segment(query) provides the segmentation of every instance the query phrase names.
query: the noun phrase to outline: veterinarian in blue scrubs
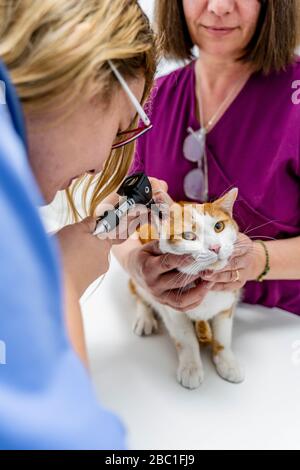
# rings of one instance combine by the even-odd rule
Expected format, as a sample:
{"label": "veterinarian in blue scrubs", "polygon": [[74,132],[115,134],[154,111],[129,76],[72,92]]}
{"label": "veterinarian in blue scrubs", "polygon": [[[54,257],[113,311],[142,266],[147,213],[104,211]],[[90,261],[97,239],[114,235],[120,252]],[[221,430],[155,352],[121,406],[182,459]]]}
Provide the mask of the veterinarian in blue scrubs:
{"label": "veterinarian in blue scrubs", "polygon": [[9,115],[5,106],[0,105],[0,209],[1,221],[0,244],[0,297],[1,301],[0,320],[0,339],[6,346],[6,364],[0,365],[0,449],[17,449],[121,448],[125,446],[123,426],[115,416],[99,407],[86,371],[72,349],[66,336],[62,312],[60,268],[56,243],[45,234],[36,207],[43,202],[28,165],[25,149],[25,133],[19,104],[2,65],[0,69],[0,79],[6,83]]}
{"label": "veterinarian in blue scrubs", "polygon": [[[34,81],[33,75],[23,78],[18,93],[24,105],[25,122],[16,92],[11,83],[4,61],[14,80],[22,68],[23,53],[15,71],[16,61],[11,60],[11,54],[17,53],[18,47],[5,47],[20,38],[15,33],[15,18],[24,20],[24,28],[34,16],[25,11],[23,2],[17,2],[18,14],[13,19],[14,28],[9,29],[12,23],[11,10],[3,8],[3,15],[7,15],[4,37],[0,37],[0,79],[6,90],[6,104],[0,104],[0,321],[0,340],[2,353],[0,359],[0,449],[124,449],[126,445],[124,426],[116,416],[101,407],[96,398],[87,371],[72,347],[65,323],[63,295],[63,271],[60,252],[56,239],[46,235],[36,207],[46,204],[43,182],[55,177],[55,171],[43,174],[43,165],[33,169],[32,163],[40,158],[32,151],[34,138],[29,129],[35,121],[26,114],[26,106],[39,86],[47,87],[53,77],[47,69],[48,82]],[[73,35],[67,38],[82,45],[82,34],[87,42],[95,41],[90,49],[95,64],[101,64],[96,80],[101,72],[114,90],[112,100],[117,99],[121,104],[122,120],[116,111],[110,109],[109,116],[100,113],[100,132],[105,120],[111,120],[112,140],[105,151],[108,157],[118,132],[125,130],[140,109],[138,104],[134,107],[126,88],[116,77],[108,63],[109,43],[99,41],[99,34],[106,34],[107,28],[101,28],[102,19],[117,18],[117,23],[111,22],[109,26],[115,25],[109,36],[114,38],[113,59],[117,68],[122,67],[123,78],[131,84],[127,71],[131,60],[131,74],[137,72],[134,90],[144,90],[145,99],[151,86],[155,69],[153,37],[147,20],[136,3],[119,0],[100,2],[98,10],[87,1],[85,6],[69,0],[62,2],[26,2],[26,7],[36,11],[42,5],[40,19],[43,28],[34,36],[26,54],[36,48],[36,54],[43,52],[34,41],[46,34],[55,41],[67,31],[67,19]],[[71,153],[74,158],[68,162],[71,171],[77,148],[82,143],[76,134],[71,136],[65,135],[65,141],[75,145]],[[58,61],[58,68],[79,53],[87,54],[87,48],[72,48],[72,55],[66,54],[66,62]],[[67,47],[66,41],[61,41],[61,52],[50,44],[49,54],[54,52],[53,59]],[[89,78],[82,66],[74,71],[74,84],[80,74]],[[90,148],[81,154],[81,166],[87,165]],[[119,11],[130,16],[119,29]],[[85,234],[91,244],[101,242],[89,232]],[[128,45],[124,44],[122,29],[129,29]],[[119,180],[124,178],[130,163],[125,161]],[[42,159],[48,135],[43,134],[44,144],[41,150],[37,144]],[[89,113],[94,112],[90,102],[85,106]],[[54,64],[50,61],[42,62],[45,68]],[[26,70],[30,63],[35,57],[26,59]],[[66,17],[59,12],[61,8],[70,15]],[[74,19],[78,19],[78,30],[74,29]],[[97,170],[101,170],[102,161],[98,161]],[[82,127],[88,118],[83,114]],[[101,146],[96,155],[104,152]],[[67,79],[73,70],[68,69]],[[98,98],[92,104],[99,105]],[[40,94],[41,99],[45,99],[45,94]],[[43,164],[49,164],[48,157]],[[47,30],[48,19],[51,27]],[[62,160],[66,152],[61,152]],[[28,134],[26,138],[25,121]],[[63,164],[61,171],[66,171]]]}

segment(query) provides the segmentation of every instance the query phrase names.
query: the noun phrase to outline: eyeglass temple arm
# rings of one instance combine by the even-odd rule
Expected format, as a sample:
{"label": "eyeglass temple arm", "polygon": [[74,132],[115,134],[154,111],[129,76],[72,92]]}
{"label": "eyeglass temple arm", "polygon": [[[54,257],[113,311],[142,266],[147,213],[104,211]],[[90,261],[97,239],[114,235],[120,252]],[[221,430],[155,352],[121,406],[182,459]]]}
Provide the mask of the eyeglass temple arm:
{"label": "eyeglass temple arm", "polygon": [[151,124],[150,120],[146,114],[138,100],[135,96],[130,89],[128,85],[111,60],[107,60],[113,72],[122,86],[123,88],[126,92],[133,105],[134,105],[140,117],[143,121],[146,126],[148,126]]}

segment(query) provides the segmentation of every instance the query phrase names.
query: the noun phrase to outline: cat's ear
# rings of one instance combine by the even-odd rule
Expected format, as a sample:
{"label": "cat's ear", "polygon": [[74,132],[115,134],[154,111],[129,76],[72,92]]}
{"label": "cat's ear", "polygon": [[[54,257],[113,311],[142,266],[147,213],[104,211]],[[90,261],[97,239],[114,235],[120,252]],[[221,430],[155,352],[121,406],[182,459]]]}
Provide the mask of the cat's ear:
{"label": "cat's ear", "polygon": [[238,196],[238,188],[233,188],[221,198],[214,202],[214,205],[216,205],[222,210],[230,214],[231,218],[232,217],[234,204]]}

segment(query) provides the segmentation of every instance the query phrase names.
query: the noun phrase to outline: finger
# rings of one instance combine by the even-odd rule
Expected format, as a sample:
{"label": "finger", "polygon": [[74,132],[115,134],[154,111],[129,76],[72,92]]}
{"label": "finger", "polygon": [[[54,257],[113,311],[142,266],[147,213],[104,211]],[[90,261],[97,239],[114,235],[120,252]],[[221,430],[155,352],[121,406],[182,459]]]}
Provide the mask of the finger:
{"label": "finger", "polygon": [[242,234],[241,234],[238,240],[235,245],[235,249],[230,259],[234,259],[234,258],[242,256],[248,253],[253,249],[253,242],[246,236]]}
{"label": "finger", "polygon": [[108,195],[97,207],[95,211],[95,215],[97,218],[101,216],[107,211],[115,210],[114,209],[115,205],[120,201],[121,197],[116,193],[111,193],[113,194]]}
{"label": "finger", "polygon": [[211,275],[204,275],[201,277],[205,280],[208,280],[220,283],[223,283],[236,282],[243,276],[244,266],[242,266],[237,269],[230,270],[217,272],[210,276]]}
{"label": "finger", "polygon": [[233,271],[241,270],[245,269],[245,256],[241,256],[230,260],[228,264],[222,269],[217,271],[207,270],[203,271],[202,273],[203,279],[209,280],[214,279],[221,273],[227,273]]}
{"label": "finger", "polygon": [[120,198],[120,197],[117,193],[113,193],[109,195],[99,204],[99,205],[96,210],[97,214],[101,215],[105,210],[107,210],[109,209],[105,206],[114,206],[119,202]]}
{"label": "finger", "polygon": [[84,230],[85,231],[92,234],[95,231],[97,223],[96,219],[92,217],[89,217],[80,222],[80,224],[83,226]]}
{"label": "finger", "polygon": [[203,299],[206,295],[209,289],[208,283],[200,283],[200,284],[186,292],[181,293],[181,290],[174,290],[170,291],[161,296],[161,301],[169,306],[169,302],[177,309],[183,310],[189,308],[193,305],[199,305]]}
{"label": "finger", "polygon": [[200,306],[204,298],[211,289],[211,287],[215,284],[213,283],[207,283],[202,287],[205,289],[204,294],[202,298],[198,298],[197,301],[191,304],[189,304],[184,307],[178,308],[178,305],[176,305],[176,309],[181,311],[183,312],[192,310]]}
{"label": "finger", "polygon": [[162,255],[156,257],[155,262],[155,268],[157,272],[161,274],[164,273],[178,269],[184,267],[190,266],[191,264],[191,259],[190,255],[176,255],[168,253],[166,254],[160,254]]}
{"label": "finger", "polygon": [[209,278],[210,277],[207,278],[203,277],[203,279],[208,279],[212,280],[216,283],[224,283],[237,282],[235,281],[239,278],[238,277],[236,269],[235,271],[228,271],[220,273],[217,273],[213,276]]}
{"label": "finger", "polygon": [[244,268],[244,255],[240,256],[235,256],[230,258],[228,264],[221,270],[217,272],[224,272],[236,270]]}
{"label": "finger", "polygon": [[148,210],[146,206],[141,204],[138,204],[120,219],[118,224],[108,233],[100,234],[99,237],[101,238],[105,238],[107,237],[113,240],[115,244],[121,243],[127,240],[132,234],[136,232],[140,225],[148,223]]}
{"label": "finger", "polygon": [[159,285],[161,288],[162,292],[163,292],[170,289],[175,289],[184,288],[190,284],[191,284],[200,278],[200,275],[198,274],[191,276],[181,272],[180,273],[176,270],[162,274],[158,280]]}
{"label": "finger", "polygon": [[240,289],[243,287],[241,283],[239,282],[232,282],[230,283],[217,283],[212,287],[212,291],[221,291],[225,292],[230,291],[230,292],[239,290]]}
{"label": "finger", "polygon": [[159,242],[160,241],[156,240],[155,241],[148,243],[145,245],[144,246],[144,251],[154,256],[160,256],[162,253],[159,247]]}
{"label": "finger", "polygon": [[175,307],[177,312],[178,311],[184,313],[188,312],[195,309],[201,305],[202,300],[200,300],[196,302],[196,303],[179,308],[178,305],[173,306],[174,309]]}
{"label": "finger", "polygon": [[166,192],[168,191],[168,185],[166,181],[162,180],[152,177],[149,178],[149,179],[151,183],[152,189],[154,191],[158,190],[162,190]]}

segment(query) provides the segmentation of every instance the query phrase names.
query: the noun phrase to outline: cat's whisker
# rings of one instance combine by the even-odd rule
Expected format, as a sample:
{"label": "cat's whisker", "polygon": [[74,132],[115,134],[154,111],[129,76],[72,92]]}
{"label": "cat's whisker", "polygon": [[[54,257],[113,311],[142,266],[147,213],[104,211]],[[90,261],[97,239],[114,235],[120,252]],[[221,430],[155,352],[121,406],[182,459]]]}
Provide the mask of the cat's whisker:
{"label": "cat's whisker", "polygon": [[[185,291],[186,287],[183,287],[178,290],[177,298],[179,301],[179,299]],[[190,279],[189,277],[188,281],[189,281]],[[189,282],[187,284],[188,286]]]}
{"label": "cat's whisker", "polygon": [[[188,275],[190,274],[180,272],[180,273],[175,276],[170,282],[170,283],[172,282],[173,283],[179,281],[184,280],[187,275]],[[172,291],[172,288],[171,289]]]}
{"label": "cat's whisker", "polygon": [[[238,241],[240,242],[236,242],[233,244],[235,248],[236,247],[241,248],[250,246],[249,243],[245,242],[242,242]],[[260,235],[259,240],[263,239],[262,240],[272,241],[276,241],[276,238],[272,237],[265,236],[261,236]],[[258,240],[257,236],[253,236],[255,237],[249,237],[252,241]]]}
{"label": "cat's whisker", "polygon": [[179,288],[185,288],[187,286],[194,275],[194,273],[192,272],[187,274],[186,275],[183,279],[182,277],[182,280],[184,284],[182,287]]}
{"label": "cat's whisker", "polygon": [[[248,236],[248,238],[255,241],[256,240],[265,239],[274,240],[275,242],[276,238],[270,236],[262,235],[256,235],[252,236]],[[243,244],[247,245],[247,242],[243,240],[239,240],[235,242],[234,241],[234,245]]]}
{"label": "cat's whisker", "polygon": [[242,243],[238,243],[234,244],[234,247],[238,247],[240,248],[252,246],[247,242],[246,243],[244,242]]}
{"label": "cat's whisker", "polygon": [[[182,288],[178,289],[177,297],[176,298],[178,299],[182,293],[183,288],[184,290],[184,285]],[[182,275],[182,279],[186,278],[184,279],[186,280],[184,281],[189,280],[189,275],[188,275],[185,273],[181,273]],[[169,294],[175,289],[171,288],[166,292],[168,292],[167,297],[168,299]],[[187,282],[186,286],[188,284]]]}
{"label": "cat's whisker", "polygon": [[[174,282],[174,280],[178,281],[182,279],[182,280],[185,285],[178,290],[177,298],[178,298],[182,295],[183,291],[189,283],[189,282],[192,278],[192,277],[200,272],[200,268],[201,266],[197,263],[193,263],[189,268],[189,272],[179,272],[172,281]],[[168,290],[168,294],[173,290],[172,288]]]}
{"label": "cat's whisker", "polygon": [[163,257],[161,261],[161,262],[162,267],[167,260],[170,254],[171,253],[166,253]]}
{"label": "cat's whisker", "polygon": [[254,227],[249,230],[243,232],[246,234],[246,235],[251,232],[258,229],[266,226],[272,223],[277,222],[281,222],[277,219],[278,220],[274,219],[275,220],[271,220],[265,223],[258,226]]}
{"label": "cat's whisker", "polygon": [[[185,281],[185,277],[186,279],[189,275],[190,277],[190,272],[188,273],[182,272],[178,272],[178,274],[176,274],[172,280],[173,281],[169,281],[172,282],[182,280]],[[173,290],[171,287],[170,291]]]}
{"label": "cat's whisker", "polygon": [[184,290],[189,283],[189,282],[193,276],[191,275],[189,275],[186,280],[187,281],[186,286],[183,287],[178,290],[177,296],[177,300],[179,300],[179,299],[183,293],[184,291]]}
{"label": "cat's whisker", "polygon": [[244,229],[243,233],[248,233],[246,232],[250,229],[251,225],[250,223],[245,230]]}

